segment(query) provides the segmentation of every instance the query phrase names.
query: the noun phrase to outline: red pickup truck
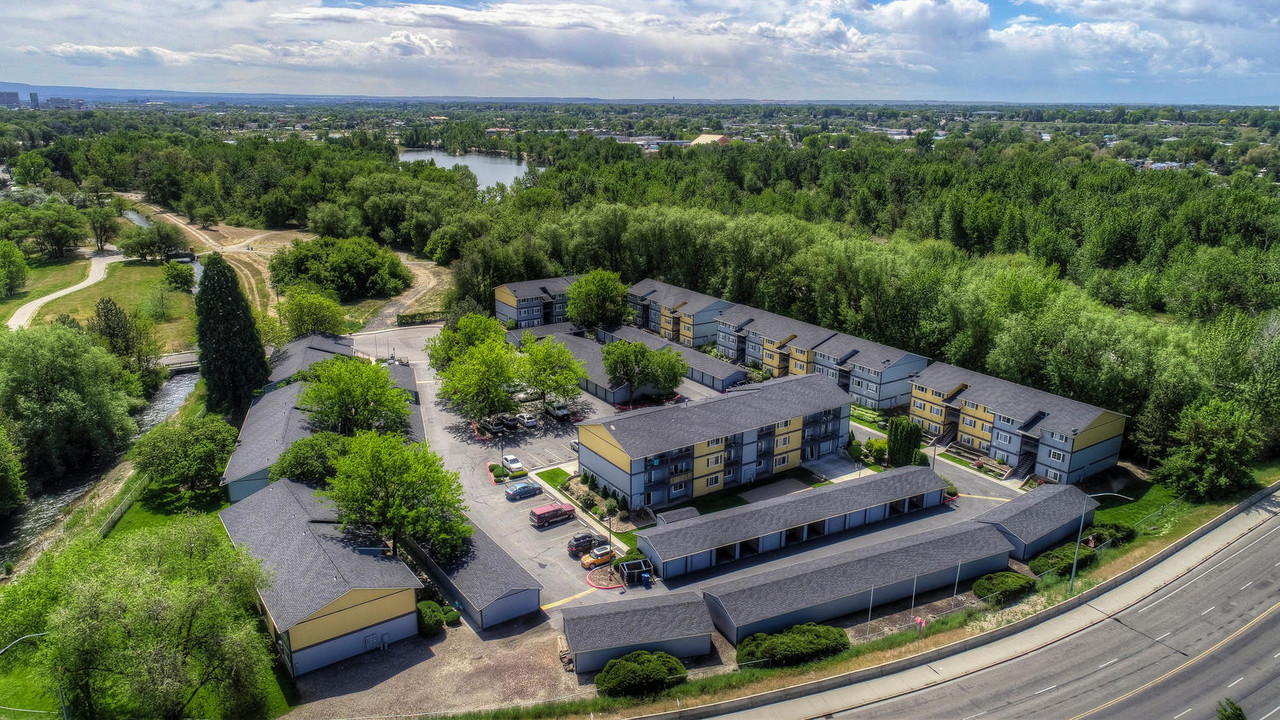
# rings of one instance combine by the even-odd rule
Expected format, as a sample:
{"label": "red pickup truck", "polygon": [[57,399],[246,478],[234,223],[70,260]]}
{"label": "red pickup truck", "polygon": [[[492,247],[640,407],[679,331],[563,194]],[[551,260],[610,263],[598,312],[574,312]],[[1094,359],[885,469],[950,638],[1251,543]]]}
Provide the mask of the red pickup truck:
{"label": "red pickup truck", "polygon": [[531,524],[539,528],[552,524],[575,518],[575,507],[566,503],[553,503],[532,509],[529,514]]}

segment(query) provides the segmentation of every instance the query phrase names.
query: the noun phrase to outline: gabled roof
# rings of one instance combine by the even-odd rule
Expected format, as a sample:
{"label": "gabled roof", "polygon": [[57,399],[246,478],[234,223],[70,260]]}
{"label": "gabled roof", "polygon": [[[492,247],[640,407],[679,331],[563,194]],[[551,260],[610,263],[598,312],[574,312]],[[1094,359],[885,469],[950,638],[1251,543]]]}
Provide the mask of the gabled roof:
{"label": "gabled roof", "polygon": [[476,607],[482,610],[495,601],[514,593],[526,590],[541,590],[543,586],[511,556],[478,527],[473,524],[474,533],[466,542],[466,548],[461,555],[448,563],[439,564],[440,569],[447,577],[455,589],[464,596]]}
{"label": "gabled roof", "polygon": [[415,373],[411,366],[398,364],[385,365],[395,386],[409,393],[410,399],[408,404],[410,411],[407,426],[404,433],[408,442],[422,442],[425,438],[422,413],[420,405],[420,396]]}
{"label": "gabled roof", "polygon": [[718,319],[722,324],[744,333],[757,333],[764,338],[780,342],[786,340],[784,347],[807,351],[812,350],[831,357],[842,367],[847,368],[854,364],[878,371],[914,354],[852,335],[831,330],[785,316],[742,305],[738,306],[721,314]]}
{"label": "gabled roof", "polygon": [[283,633],[353,589],[416,589],[422,585],[400,559],[380,554],[383,544],[381,540],[340,532],[334,510],[314,496],[312,488],[289,480],[282,480],[268,486],[251,497],[220,512],[219,516],[233,543],[248,550],[273,575],[271,586],[259,592],[276,629]]}
{"label": "gabled roof", "polygon": [[633,285],[628,292],[631,296],[668,308],[677,308],[680,313],[696,314],[717,305],[728,307],[733,305],[724,300],[656,280],[647,278]]}
{"label": "gabled roof", "polygon": [[589,380],[599,386],[613,390],[626,384],[622,382],[612,382],[603,362],[602,345],[594,340],[572,334],[555,334],[553,339],[564,344],[574,357],[582,363]]}
{"label": "gabled roof", "polygon": [[1105,413],[1123,416],[1118,413],[945,363],[937,362],[924,369],[914,380],[915,384],[949,393],[959,385],[968,386],[948,400],[957,407],[965,400],[984,406],[989,411],[1012,418],[1021,423],[1031,420],[1037,413],[1044,412],[1044,418],[1025,430],[1038,437],[1040,427],[1072,437],[1089,426]]}
{"label": "gabled roof", "polygon": [[888,503],[944,489],[946,483],[928,467],[910,466],[894,469],[862,478],[797,492],[677,522],[671,522],[637,532],[637,537],[646,539],[663,561],[667,561],[850,513],[884,505]]}
{"label": "gabled roof", "polygon": [[657,524],[662,525],[700,517],[701,514],[696,507],[690,506],[680,508],[658,513],[656,515]]}
{"label": "gabled roof", "polygon": [[518,348],[522,345],[524,333],[528,332],[532,334],[537,341],[545,337],[558,334],[579,335],[583,334],[583,328],[575,323],[571,322],[562,322],[523,328],[518,328],[507,331],[506,335],[507,341]]}
{"label": "gabled roof", "polygon": [[1027,493],[976,516],[975,521],[999,526],[1025,544],[1031,544],[1053,532],[1072,520],[1079,520],[1081,516],[1099,506],[1098,502],[1073,485],[1042,485]]}
{"label": "gabled roof", "polygon": [[561,296],[566,293],[568,286],[580,279],[581,275],[566,276],[531,280],[507,283],[501,286],[506,288],[517,300],[535,298],[540,298],[546,301],[552,300],[557,296]]}
{"label": "gabled roof", "polygon": [[299,371],[308,368],[313,364],[339,355],[349,357],[353,355],[353,341],[351,337],[330,335],[321,333],[310,333],[294,340],[277,350],[271,355],[270,362],[272,370],[269,379],[272,384],[284,381]]}
{"label": "gabled roof", "polygon": [[222,485],[246,477],[270,467],[293,442],[311,435],[312,431],[308,415],[297,407],[300,394],[308,383],[296,382],[256,398],[250,406],[239,434],[236,447],[223,473]]}
{"label": "gabled roof", "polygon": [[740,626],[857,595],[873,588],[909,580],[916,576],[955,568],[960,564],[1011,552],[1013,546],[997,529],[989,525],[968,521],[813,560],[798,563],[713,585],[704,589],[704,594],[718,601],[735,625]]}
{"label": "gabled roof", "polygon": [[708,609],[702,597],[694,592],[681,592],[626,600],[612,601],[579,607],[565,608],[562,612],[564,631],[571,652],[577,653],[661,642],[710,634],[714,630]]}
{"label": "gabled roof", "polygon": [[712,398],[644,409],[582,423],[580,425],[598,425],[608,432],[630,457],[639,458],[775,424],[786,419],[804,416],[838,408],[847,403],[847,396],[834,381],[824,376],[815,375],[789,376],[740,388]]}
{"label": "gabled roof", "polygon": [[711,377],[723,379],[744,372],[741,368],[713,357],[696,349],[673,343],[651,332],[627,325],[623,325],[607,332],[619,340],[643,343],[652,350],[662,350],[669,347],[682,356],[690,367]]}

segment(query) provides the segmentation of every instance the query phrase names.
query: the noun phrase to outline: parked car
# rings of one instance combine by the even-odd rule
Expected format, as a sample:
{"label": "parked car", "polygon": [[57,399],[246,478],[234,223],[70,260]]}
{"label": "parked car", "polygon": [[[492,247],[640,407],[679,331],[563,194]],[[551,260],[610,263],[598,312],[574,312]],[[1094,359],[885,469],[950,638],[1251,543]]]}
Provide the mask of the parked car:
{"label": "parked car", "polygon": [[562,402],[548,400],[544,402],[544,408],[547,413],[558,420],[563,420],[569,418],[570,411],[567,405]]}
{"label": "parked car", "polygon": [[520,500],[538,495],[542,493],[543,489],[539,484],[529,481],[519,481],[506,486],[505,493],[507,500],[512,501]]}
{"label": "parked car", "polygon": [[501,460],[501,463],[503,467],[512,473],[524,472],[525,469],[521,461],[514,455],[504,455]]}
{"label": "parked car", "polygon": [[573,519],[575,515],[575,507],[566,503],[553,503],[532,509],[529,514],[531,524],[539,528],[552,524]]}
{"label": "parked car", "polygon": [[602,535],[587,532],[574,535],[568,542],[568,551],[571,556],[577,557],[594,549],[608,544],[608,540]]}
{"label": "parked car", "polygon": [[506,429],[503,423],[497,418],[489,418],[478,422],[480,428],[490,435],[497,435],[505,433]]}
{"label": "parked car", "polygon": [[540,393],[531,389],[526,389],[516,393],[513,397],[514,400],[521,403],[534,401],[540,399]]}
{"label": "parked car", "polygon": [[614,559],[614,552],[610,545],[604,545],[593,549],[589,554],[582,557],[580,562],[582,567],[589,570],[608,563]]}
{"label": "parked car", "polygon": [[502,424],[507,428],[513,429],[519,427],[520,423],[516,417],[508,415],[501,415],[499,418]]}
{"label": "parked car", "polygon": [[580,446],[579,442],[576,438],[570,441],[570,446],[574,453],[578,453]]}
{"label": "parked car", "polygon": [[524,412],[516,416],[516,418],[524,427],[537,427],[537,417],[531,413]]}

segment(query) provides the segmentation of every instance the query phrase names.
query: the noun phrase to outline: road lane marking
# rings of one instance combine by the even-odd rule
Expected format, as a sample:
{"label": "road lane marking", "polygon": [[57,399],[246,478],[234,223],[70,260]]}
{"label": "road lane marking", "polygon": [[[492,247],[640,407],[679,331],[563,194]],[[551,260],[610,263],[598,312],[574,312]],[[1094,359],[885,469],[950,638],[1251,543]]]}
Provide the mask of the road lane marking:
{"label": "road lane marking", "polygon": [[1154,642],[1158,642],[1169,636],[1172,632],[1167,632],[1154,640],[1156,641]]}
{"label": "road lane marking", "polygon": [[[1126,700],[1164,681],[1205,658],[1244,633],[1266,618],[1280,607],[1279,601],[1252,620],[1223,639],[1213,646],[1179,666],[1159,677],[1127,693],[1074,717],[1070,720],[1081,720]],[[1264,720],[1276,711],[1273,711],[1259,720]]]}
{"label": "road lane marking", "polygon": [[1054,689],[1059,686],[1056,684],[1054,685],[1035,692],[1033,695],[1038,695]]}
{"label": "road lane marking", "polygon": [[1104,663],[1099,666],[1099,670],[1100,669],[1104,668],[1118,661],[1118,658],[1113,658],[1113,659]]}
{"label": "road lane marking", "polygon": [[1188,713],[1192,711],[1192,708],[1188,708],[1188,709],[1174,716],[1173,720],[1177,720]]}
{"label": "road lane marking", "polygon": [[963,493],[959,495],[961,497],[977,499],[989,500],[1001,502],[1009,502],[1009,498],[1003,498],[987,496],[964,494]]}
{"label": "road lane marking", "polygon": [[968,716],[961,720],[972,720],[981,716],[987,714],[987,710],[973,715]]}
{"label": "road lane marking", "polygon": [[1228,685],[1227,688],[1230,689],[1243,680],[1242,676],[1235,681]]}
{"label": "road lane marking", "polygon": [[1206,614],[1216,608],[1216,604],[1215,606],[1212,606],[1204,611],[1200,614],[1202,616]]}
{"label": "road lane marking", "polygon": [[[1136,611],[1140,614],[1166,600],[1205,576],[1224,563],[1232,559],[1238,555],[1275,532],[1280,530],[1280,526],[1274,528],[1228,557],[1223,559],[1211,567],[1206,570],[1200,575],[1192,579],[1163,597]],[[1280,566],[1279,562],[1276,566]]]}
{"label": "road lane marking", "polygon": [[592,593],[595,592],[596,588],[590,588],[573,596],[572,596],[541,606],[542,610],[546,611],[580,598]]}
{"label": "road lane marking", "polygon": [[1258,720],[1266,720],[1278,711],[1280,711],[1280,705],[1278,707],[1269,712]]}
{"label": "road lane marking", "polygon": [[1280,653],[1275,654],[1277,655],[1273,655],[1273,659],[1280,658]]}
{"label": "road lane marking", "polygon": [[1241,591],[1245,589],[1251,585],[1253,581],[1250,581],[1240,588]]}

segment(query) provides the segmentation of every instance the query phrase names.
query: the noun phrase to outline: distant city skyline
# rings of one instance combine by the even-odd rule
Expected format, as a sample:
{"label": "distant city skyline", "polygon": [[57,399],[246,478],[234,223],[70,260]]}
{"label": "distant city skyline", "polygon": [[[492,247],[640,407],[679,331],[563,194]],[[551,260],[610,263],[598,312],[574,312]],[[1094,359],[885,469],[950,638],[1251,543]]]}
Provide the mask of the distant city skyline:
{"label": "distant city skyline", "polygon": [[196,91],[334,95],[652,98],[744,98],[781,100],[928,100],[951,101],[1185,103],[1275,105],[1280,78],[1280,0],[887,0],[810,0],[788,4],[755,0],[624,2],[347,2],[343,0],[169,0],[165,3],[105,0],[87,6],[77,0],[10,0],[4,8],[11,41],[0,49],[1,80],[33,84]]}

